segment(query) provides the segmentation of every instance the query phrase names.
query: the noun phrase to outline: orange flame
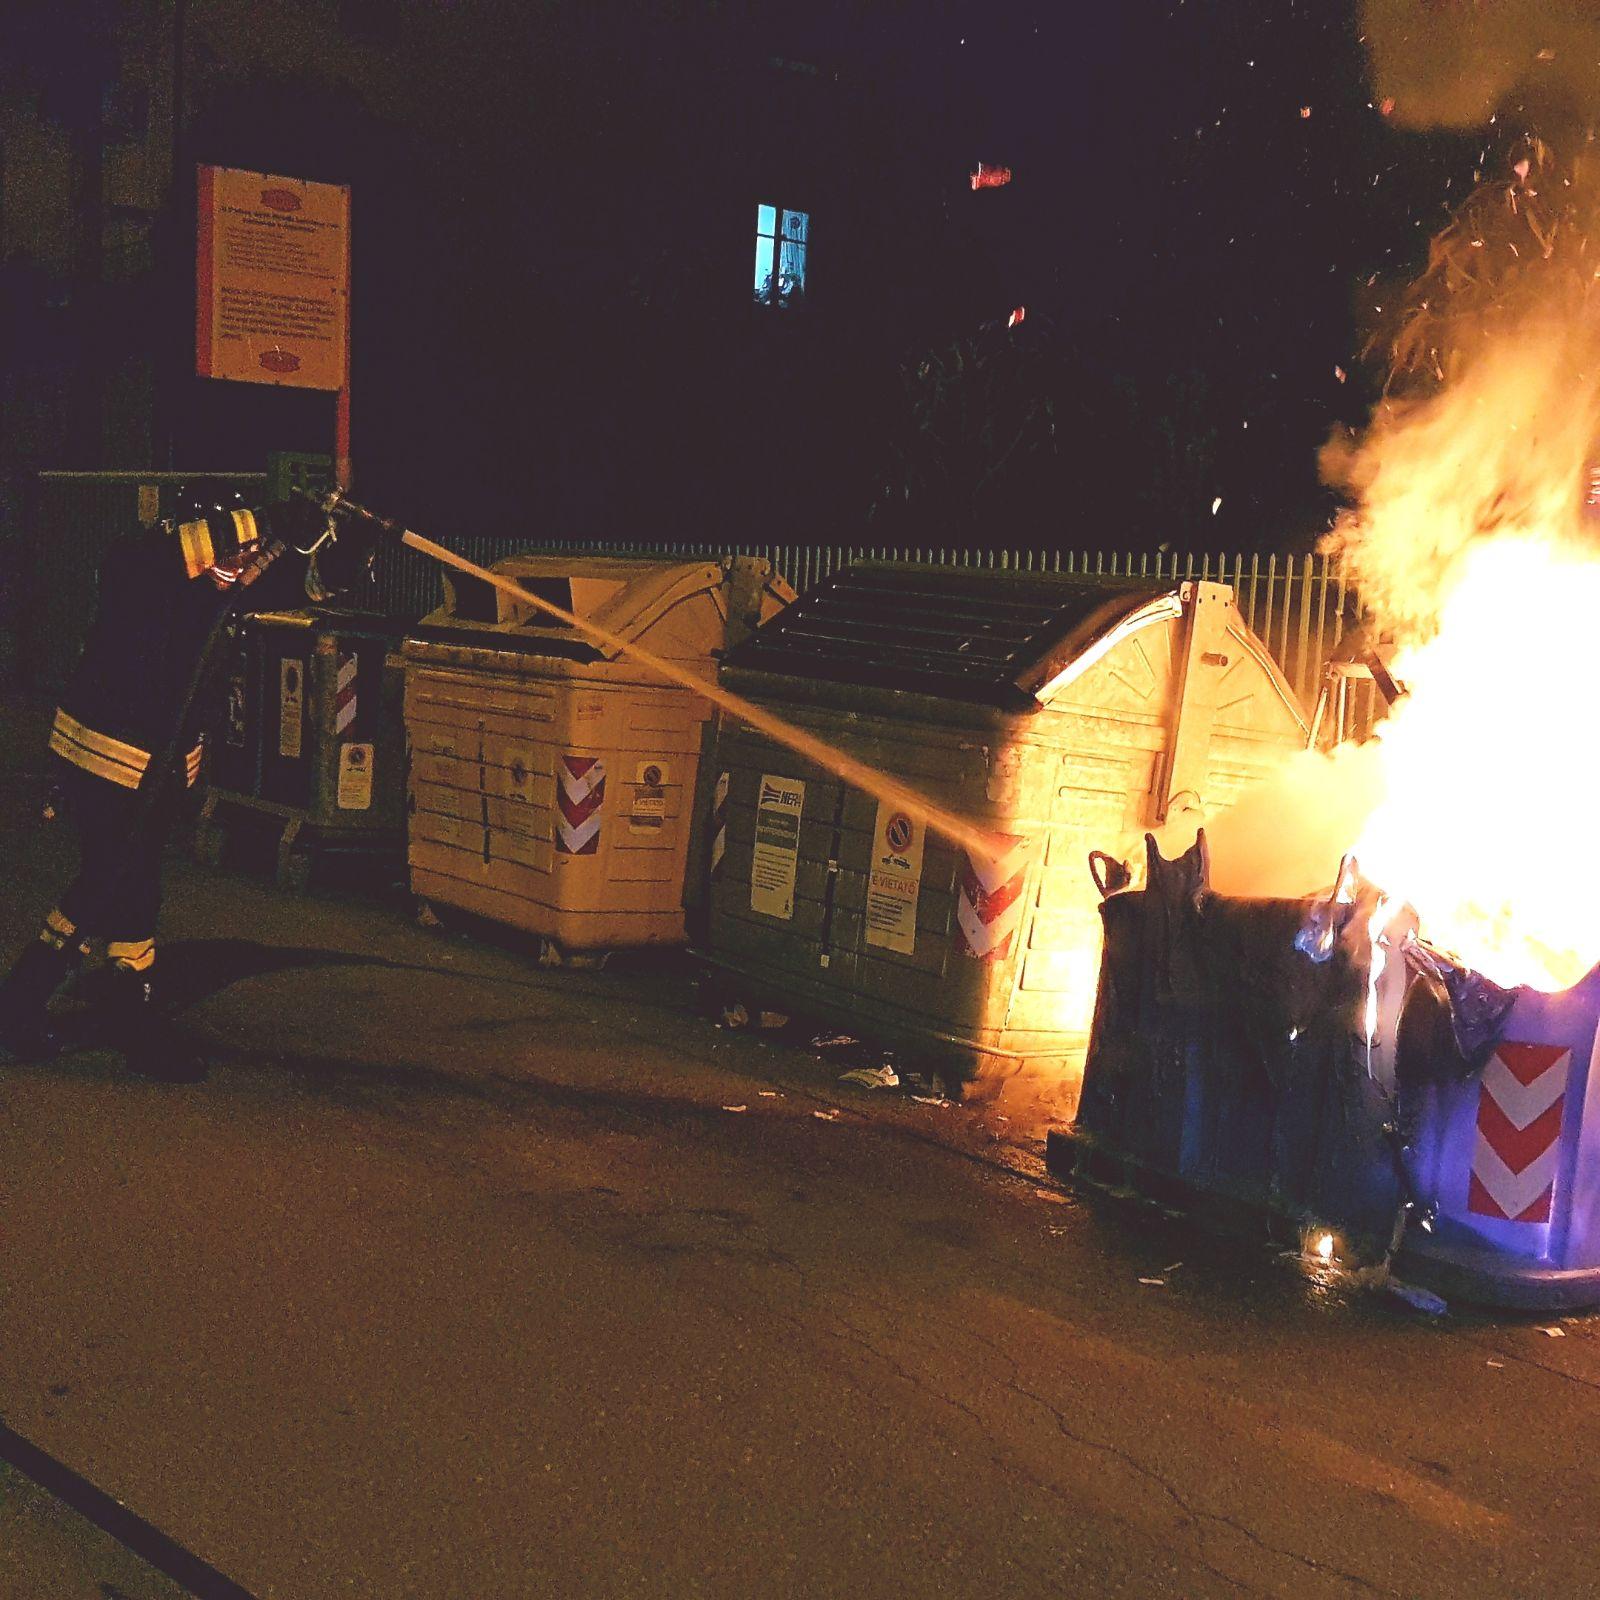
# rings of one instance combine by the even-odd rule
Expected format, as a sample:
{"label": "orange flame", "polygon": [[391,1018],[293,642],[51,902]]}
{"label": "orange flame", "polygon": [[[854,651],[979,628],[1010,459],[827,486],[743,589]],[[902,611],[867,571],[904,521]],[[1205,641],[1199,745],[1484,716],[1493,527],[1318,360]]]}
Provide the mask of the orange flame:
{"label": "orange flame", "polygon": [[1384,407],[1362,444],[1340,462],[1362,501],[1337,534],[1364,598],[1403,641],[1393,669],[1410,691],[1379,729],[1380,798],[1357,820],[1349,842],[1369,880],[1418,911],[1423,936],[1502,984],[1566,988],[1600,961],[1600,854],[1589,848],[1582,823],[1600,767],[1590,731],[1600,666],[1600,544],[1586,526],[1583,511],[1600,416],[1600,305],[1581,304],[1558,317],[1548,304],[1512,320],[1466,362],[1454,380],[1422,404]]}

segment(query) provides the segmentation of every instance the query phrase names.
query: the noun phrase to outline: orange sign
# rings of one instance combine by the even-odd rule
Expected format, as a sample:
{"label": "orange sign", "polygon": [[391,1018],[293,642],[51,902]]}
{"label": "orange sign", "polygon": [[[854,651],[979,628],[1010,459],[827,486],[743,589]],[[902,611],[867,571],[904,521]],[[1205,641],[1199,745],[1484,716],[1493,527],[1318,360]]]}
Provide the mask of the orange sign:
{"label": "orange sign", "polygon": [[210,166],[199,167],[196,368],[198,376],[336,391],[348,385],[350,188]]}

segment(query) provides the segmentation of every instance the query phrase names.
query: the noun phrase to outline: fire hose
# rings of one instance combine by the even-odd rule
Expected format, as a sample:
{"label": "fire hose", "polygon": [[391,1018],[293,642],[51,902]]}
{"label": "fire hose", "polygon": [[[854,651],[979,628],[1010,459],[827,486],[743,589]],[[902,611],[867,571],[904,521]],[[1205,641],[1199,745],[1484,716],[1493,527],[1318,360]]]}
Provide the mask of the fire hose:
{"label": "fire hose", "polygon": [[1017,848],[1014,840],[1000,838],[971,820],[952,813],[931,798],[873,768],[678,663],[665,659],[589,618],[582,617],[530,591],[513,578],[484,567],[351,499],[342,489],[314,497],[330,517],[347,515],[364,519],[392,539],[445,566],[475,578],[613,650],[626,655],[659,676],[706,699],[789,750],[827,768],[853,786],[886,803],[910,811],[924,819],[929,829],[986,863],[1000,860]]}

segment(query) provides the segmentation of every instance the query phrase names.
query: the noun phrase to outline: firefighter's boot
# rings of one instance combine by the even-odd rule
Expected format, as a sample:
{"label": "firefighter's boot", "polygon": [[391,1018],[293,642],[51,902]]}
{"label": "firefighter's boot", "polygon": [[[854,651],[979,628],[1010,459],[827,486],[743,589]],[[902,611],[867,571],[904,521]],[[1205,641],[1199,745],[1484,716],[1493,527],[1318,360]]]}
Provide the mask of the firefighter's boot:
{"label": "firefighter's boot", "polygon": [[159,1082],[187,1084],[205,1081],[209,1068],[203,1057],[183,1039],[160,1004],[153,966],[141,971],[114,963],[107,971],[103,1012],[109,1035],[108,1042],[123,1054],[127,1069],[140,1077]]}
{"label": "firefighter's boot", "polygon": [[58,1053],[60,1044],[47,1010],[51,998],[77,968],[82,954],[74,942],[43,936],[28,945],[0,986],[0,1062],[46,1060]]}

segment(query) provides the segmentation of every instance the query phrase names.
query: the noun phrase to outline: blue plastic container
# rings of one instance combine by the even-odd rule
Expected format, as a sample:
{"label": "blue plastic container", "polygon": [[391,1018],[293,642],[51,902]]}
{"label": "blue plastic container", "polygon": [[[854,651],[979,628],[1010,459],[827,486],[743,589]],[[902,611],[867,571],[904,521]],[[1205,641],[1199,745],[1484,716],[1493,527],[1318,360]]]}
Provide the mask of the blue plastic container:
{"label": "blue plastic container", "polygon": [[1400,1269],[1450,1296],[1496,1305],[1541,1309],[1600,1303],[1600,1077],[1595,1070],[1595,1049],[1600,1010],[1599,967],[1571,989],[1554,993],[1521,990],[1481,1071],[1454,1082],[1436,1081],[1422,1095],[1411,1163],[1419,1192],[1438,1212],[1433,1235],[1410,1231]]}

